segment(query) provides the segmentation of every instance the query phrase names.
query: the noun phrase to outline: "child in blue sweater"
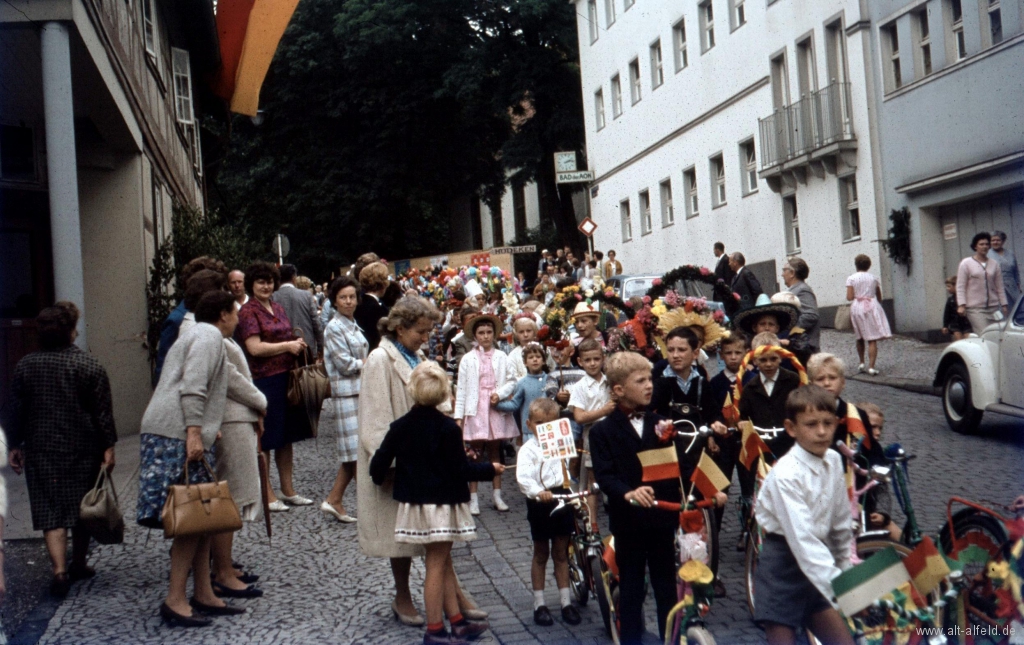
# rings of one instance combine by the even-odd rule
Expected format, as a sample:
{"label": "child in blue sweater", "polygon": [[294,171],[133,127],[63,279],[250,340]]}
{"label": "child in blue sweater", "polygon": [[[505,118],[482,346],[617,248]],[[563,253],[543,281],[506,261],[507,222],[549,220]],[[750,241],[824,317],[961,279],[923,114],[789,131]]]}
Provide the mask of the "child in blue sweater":
{"label": "child in blue sweater", "polygon": [[530,405],[534,400],[545,396],[544,389],[547,380],[546,367],[546,353],[543,346],[536,342],[532,342],[523,347],[522,358],[528,373],[517,381],[515,389],[508,399],[498,402],[494,406],[498,411],[516,414],[523,432],[523,438],[524,444],[531,434],[527,423]]}

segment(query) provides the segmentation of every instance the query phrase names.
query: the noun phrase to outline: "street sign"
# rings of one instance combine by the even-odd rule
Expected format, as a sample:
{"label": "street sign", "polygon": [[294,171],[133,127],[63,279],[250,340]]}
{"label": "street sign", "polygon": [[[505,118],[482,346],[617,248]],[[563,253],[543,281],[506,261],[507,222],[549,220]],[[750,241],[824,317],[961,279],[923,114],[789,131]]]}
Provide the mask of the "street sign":
{"label": "street sign", "polygon": [[279,264],[283,264],[283,258],[289,254],[290,250],[290,244],[288,238],[283,234],[278,234],[272,243],[272,251],[279,257]]}
{"label": "street sign", "polygon": [[582,170],[584,171],[562,172],[556,172],[556,184],[575,183],[582,183],[594,181],[595,176],[593,172],[588,170]]}
{"label": "street sign", "polygon": [[597,230],[598,226],[590,217],[587,217],[579,224],[578,228],[583,234],[589,238],[593,236],[594,232]]}
{"label": "street sign", "polygon": [[494,248],[490,250],[491,254],[499,255],[508,254],[522,254],[535,253],[537,249],[536,245],[524,245],[526,246],[502,247]]}

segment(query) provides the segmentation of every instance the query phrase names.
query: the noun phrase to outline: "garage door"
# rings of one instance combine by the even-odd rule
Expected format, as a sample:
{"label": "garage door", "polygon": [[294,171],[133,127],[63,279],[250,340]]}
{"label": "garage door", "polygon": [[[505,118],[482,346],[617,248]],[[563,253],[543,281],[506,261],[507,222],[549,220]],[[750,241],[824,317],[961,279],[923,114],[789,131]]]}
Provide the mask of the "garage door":
{"label": "garage door", "polygon": [[944,254],[945,276],[954,275],[962,259],[973,254],[970,244],[972,238],[977,232],[999,230],[1004,231],[1008,237],[1005,245],[1018,257],[1018,263],[1024,262],[1024,189],[1001,193],[978,200],[946,206],[939,210],[944,234],[943,250]]}

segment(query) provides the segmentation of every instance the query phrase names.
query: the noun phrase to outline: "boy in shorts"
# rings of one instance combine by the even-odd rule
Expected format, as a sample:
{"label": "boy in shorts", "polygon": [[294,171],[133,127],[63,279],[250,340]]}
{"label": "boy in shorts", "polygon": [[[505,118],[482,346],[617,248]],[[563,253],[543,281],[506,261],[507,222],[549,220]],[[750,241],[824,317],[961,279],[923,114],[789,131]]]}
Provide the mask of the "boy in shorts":
{"label": "boy in shorts", "polygon": [[[604,364],[604,352],[600,343],[594,339],[585,339],[577,348],[577,359],[586,375],[571,388],[568,410],[572,413],[574,421],[583,428],[582,455],[579,481],[581,490],[588,488],[593,479],[593,468],[590,453],[589,434],[592,426],[612,412],[616,407],[611,398],[610,386],[603,372]],[[599,503],[589,503],[592,522],[597,527]]]}
{"label": "boy in shorts", "polygon": [[560,408],[556,402],[546,398],[538,398],[531,403],[526,423],[530,435],[519,451],[517,459],[516,476],[520,489],[526,497],[527,515],[534,547],[531,569],[531,578],[534,597],[534,621],[537,625],[550,626],[554,623],[544,597],[546,567],[549,556],[554,560],[554,573],[558,589],[563,621],[570,625],[577,625],[582,621],[579,612],[571,603],[569,583],[568,544],[575,527],[572,512],[566,509],[552,517],[551,513],[556,506],[551,494],[569,494],[568,477],[563,460],[543,461],[541,448],[536,435],[536,426],[559,419]]}
{"label": "boy in shorts", "polygon": [[831,447],[837,424],[835,397],[821,387],[811,385],[794,390],[786,400],[785,430],[795,441],[794,447],[777,462],[766,478],[757,501],[755,516],[765,536],[754,580],[754,620],[765,628],[770,645],[793,644],[798,628],[809,628],[822,643],[853,645],[854,641],[842,616],[836,608],[831,581],[849,566],[853,537],[842,459]]}

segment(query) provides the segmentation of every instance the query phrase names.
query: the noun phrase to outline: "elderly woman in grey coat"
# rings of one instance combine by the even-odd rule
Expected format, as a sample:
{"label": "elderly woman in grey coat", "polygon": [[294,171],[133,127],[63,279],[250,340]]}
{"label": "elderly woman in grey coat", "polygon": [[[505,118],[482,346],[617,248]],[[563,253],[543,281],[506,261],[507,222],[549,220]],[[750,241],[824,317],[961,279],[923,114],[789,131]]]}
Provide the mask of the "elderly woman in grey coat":
{"label": "elderly woman in grey coat", "polygon": [[[178,481],[185,470],[191,482],[198,483],[212,480],[202,461],[213,461],[212,448],[220,430],[225,411],[229,379],[224,339],[232,337],[238,320],[233,297],[225,291],[213,291],[201,296],[195,311],[196,325],[181,335],[167,354],[160,379],[141,422],[140,451],[140,478],[137,517],[138,524],[148,528],[162,528],[161,514],[170,486]],[[228,606],[214,594],[210,577],[210,535],[174,537],[172,545],[169,592],[160,608],[161,616],[167,624],[194,627],[209,625],[210,620],[193,613],[193,608],[206,614],[225,615],[244,613],[244,609]],[[190,602],[186,595],[186,582],[191,570],[194,578],[194,595]]]}
{"label": "elderly woman in grey coat", "polygon": [[[390,428],[392,422],[406,414],[415,405],[407,388],[413,368],[426,359],[420,348],[426,343],[441,315],[435,306],[427,300],[416,296],[404,296],[377,325],[382,337],[379,346],[370,353],[363,366],[358,417],[358,434],[357,495],[360,516],[358,529],[360,549],[368,556],[389,558],[396,588],[391,608],[396,619],[406,625],[417,626],[426,623],[413,604],[409,583],[412,557],[425,555],[422,545],[403,544],[395,542],[395,526],[399,503],[393,499],[394,470],[390,471],[383,485],[375,485],[369,474],[370,462]],[[488,614],[478,609],[457,589],[461,613],[468,619],[483,620]],[[450,413],[450,404],[446,402],[440,409]]]}

